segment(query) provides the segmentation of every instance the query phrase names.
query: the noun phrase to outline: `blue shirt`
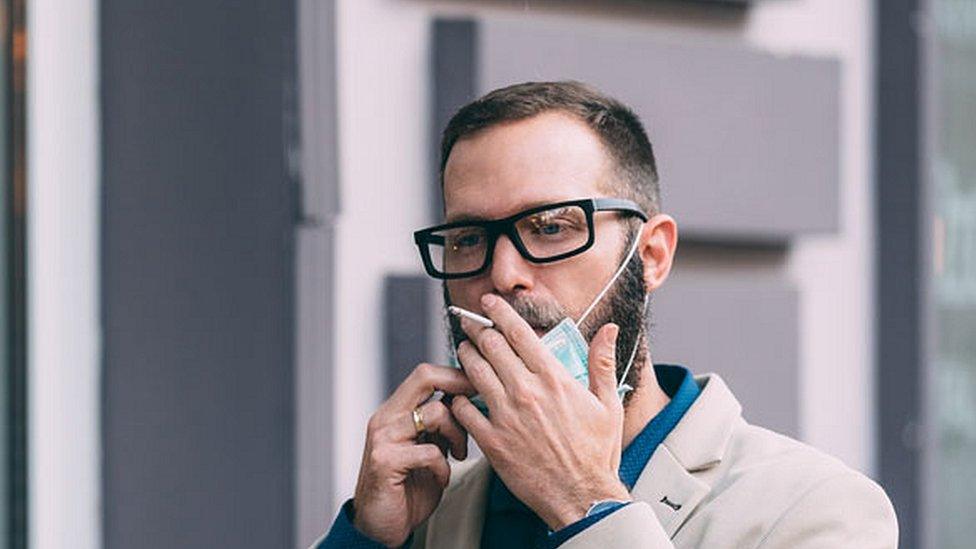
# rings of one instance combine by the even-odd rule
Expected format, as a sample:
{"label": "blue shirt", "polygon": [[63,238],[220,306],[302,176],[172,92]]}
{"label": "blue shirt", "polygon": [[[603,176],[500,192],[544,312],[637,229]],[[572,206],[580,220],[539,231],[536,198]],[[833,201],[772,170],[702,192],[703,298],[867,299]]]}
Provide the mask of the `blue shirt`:
{"label": "blue shirt", "polygon": [[[489,481],[486,517],[481,539],[481,549],[531,547],[554,548],[621,508],[622,504],[582,519],[558,531],[550,533],[545,523],[529,508],[512,494],[493,472]],[[631,490],[657,447],[677,424],[697,397],[700,391],[689,371],[681,366],[655,365],[654,370],[658,383],[671,400],[642,430],[623,452],[618,472],[619,479]],[[352,499],[345,503],[326,537],[317,549],[379,549],[383,546],[360,533],[352,525]]]}

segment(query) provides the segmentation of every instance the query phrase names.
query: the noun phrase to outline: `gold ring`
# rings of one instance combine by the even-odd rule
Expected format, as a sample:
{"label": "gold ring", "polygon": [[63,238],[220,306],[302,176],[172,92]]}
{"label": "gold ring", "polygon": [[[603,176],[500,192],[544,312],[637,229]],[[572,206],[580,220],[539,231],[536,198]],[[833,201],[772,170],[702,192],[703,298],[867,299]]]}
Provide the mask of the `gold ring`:
{"label": "gold ring", "polygon": [[412,415],[415,428],[418,436],[425,434],[427,430],[425,425],[420,407],[416,407],[418,408],[413,409]]}

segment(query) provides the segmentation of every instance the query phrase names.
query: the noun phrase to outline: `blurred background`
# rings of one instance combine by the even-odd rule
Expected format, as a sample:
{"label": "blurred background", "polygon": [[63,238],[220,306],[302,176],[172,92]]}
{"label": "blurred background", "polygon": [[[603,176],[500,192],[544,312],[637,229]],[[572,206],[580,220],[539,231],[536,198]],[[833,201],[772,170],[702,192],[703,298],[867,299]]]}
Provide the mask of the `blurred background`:
{"label": "blurred background", "polygon": [[338,507],[353,492],[367,418],[416,362],[446,356],[438,286],[424,277],[411,232],[440,218],[435,155],[438,132],[455,108],[492,88],[525,80],[580,79],[632,105],[646,122],[661,172],[664,210],[677,217],[681,236],[675,271],[652,302],[654,359],[722,375],[743,403],[746,418],[812,444],[878,480],[895,502],[905,548],[965,548],[976,538],[976,177],[976,8],[974,0],[454,1],[396,0],[70,0],[0,0],[0,184],[0,354],[4,367],[0,382],[0,543],[13,548],[305,547],[328,528]]}

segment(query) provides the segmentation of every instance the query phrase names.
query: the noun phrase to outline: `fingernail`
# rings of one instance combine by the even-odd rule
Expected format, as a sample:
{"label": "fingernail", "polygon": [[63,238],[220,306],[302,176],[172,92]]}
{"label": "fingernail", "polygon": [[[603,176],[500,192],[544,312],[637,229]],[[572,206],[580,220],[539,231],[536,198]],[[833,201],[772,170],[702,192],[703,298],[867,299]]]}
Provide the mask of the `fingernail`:
{"label": "fingernail", "polygon": [[492,294],[486,294],[482,296],[481,301],[482,306],[486,308],[490,308],[495,304],[496,300],[495,296]]}
{"label": "fingernail", "polygon": [[607,336],[610,338],[611,342],[615,343],[619,333],[619,326],[613,323],[610,323],[609,335]]}

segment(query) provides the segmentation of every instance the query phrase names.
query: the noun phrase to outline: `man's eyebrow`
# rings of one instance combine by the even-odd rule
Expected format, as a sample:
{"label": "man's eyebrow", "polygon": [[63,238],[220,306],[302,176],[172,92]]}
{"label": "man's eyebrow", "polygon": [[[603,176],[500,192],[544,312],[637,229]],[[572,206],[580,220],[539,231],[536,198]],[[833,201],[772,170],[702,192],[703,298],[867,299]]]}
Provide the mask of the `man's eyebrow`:
{"label": "man's eyebrow", "polygon": [[479,222],[491,220],[502,219],[540,206],[562,202],[566,201],[557,199],[555,200],[544,200],[532,201],[522,205],[519,209],[512,212],[507,215],[497,217],[489,218],[475,214],[461,213],[450,216],[445,220],[445,223],[470,222]]}
{"label": "man's eyebrow", "polygon": [[472,222],[478,222],[488,220],[485,217],[472,214],[466,214],[462,213],[457,215],[448,217],[445,221],[445,223]]}

